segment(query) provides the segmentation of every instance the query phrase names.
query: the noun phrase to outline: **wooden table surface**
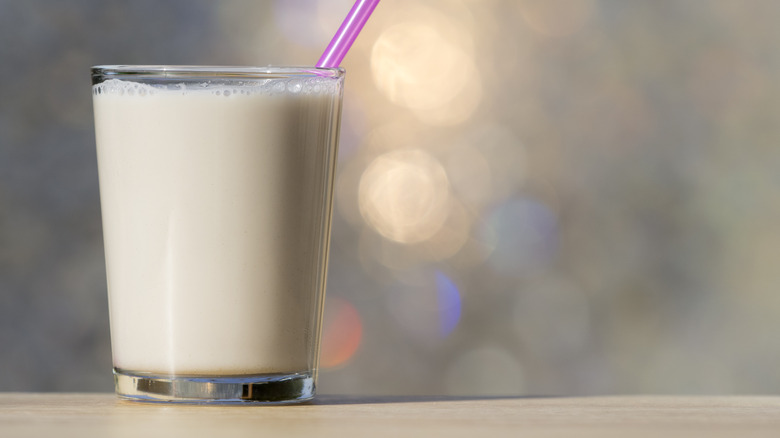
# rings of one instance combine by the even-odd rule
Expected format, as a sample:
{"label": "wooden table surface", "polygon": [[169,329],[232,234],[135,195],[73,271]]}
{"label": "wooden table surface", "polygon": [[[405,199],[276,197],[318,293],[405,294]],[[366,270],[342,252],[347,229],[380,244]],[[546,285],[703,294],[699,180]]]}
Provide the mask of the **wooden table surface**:
{"label": "wooden table surface", "polygon": [[740,396],[714,397],[642,396],[586,397],[363,397],[321,396],[312,404],[284,406],[219,406],[148,404],[117,400],[113,394],[15,393],[0,393],[0,437],[130,437],[185,436],[190,437],[225,436],[304,436],[320,438],[339,437],[470,437],[485,438],[489,436],[534,437],[568,436],[577,437],[688,437],[755,436],[780,437],[780,397]]}

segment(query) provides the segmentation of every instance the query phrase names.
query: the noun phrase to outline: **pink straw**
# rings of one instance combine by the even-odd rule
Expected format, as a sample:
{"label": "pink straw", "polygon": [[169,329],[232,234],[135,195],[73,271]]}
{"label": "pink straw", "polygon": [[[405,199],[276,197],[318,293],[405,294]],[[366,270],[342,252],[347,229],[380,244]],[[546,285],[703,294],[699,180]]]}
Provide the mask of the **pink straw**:
{"label": "pink straw", "polygon": [[318,68],[331,68],[338,67],[367,21],[373,11],[379,2],[379,0],[357,0],[319,60],[316,65]]}

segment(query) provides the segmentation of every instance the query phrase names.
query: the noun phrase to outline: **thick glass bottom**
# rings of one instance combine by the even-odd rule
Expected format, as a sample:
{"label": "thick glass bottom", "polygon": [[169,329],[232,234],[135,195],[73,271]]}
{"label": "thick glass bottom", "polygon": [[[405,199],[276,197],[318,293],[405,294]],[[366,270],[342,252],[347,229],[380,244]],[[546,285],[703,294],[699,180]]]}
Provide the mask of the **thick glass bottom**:
{"label": "thick glass bottom", "polygon": [[311,400],[315,393],[314,379],[311,373],[275,374],[217,377],[199,376],[184,376],[156,375],[144,373],[131,372],[115,368],[114,373],[115,386],[117,395],[124,399],[149,402],[184,403],[245,404],[280,404],[301,403]]}

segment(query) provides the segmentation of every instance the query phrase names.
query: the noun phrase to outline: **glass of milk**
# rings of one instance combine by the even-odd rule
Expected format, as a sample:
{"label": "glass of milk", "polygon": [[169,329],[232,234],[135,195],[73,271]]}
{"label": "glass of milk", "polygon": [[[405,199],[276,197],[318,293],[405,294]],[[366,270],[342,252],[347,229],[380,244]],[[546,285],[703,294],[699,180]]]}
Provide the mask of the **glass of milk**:
{"label": "glass of milk", "polygon": [[124,398],[153,401],[207,403],[286,403],[310,400],[315,393],[332,208],[333,186],[345,70],[339,69],[268,67],[256,68],[177,66],[95,66],[91,72],[108,286],[113,362],[117,395]]}

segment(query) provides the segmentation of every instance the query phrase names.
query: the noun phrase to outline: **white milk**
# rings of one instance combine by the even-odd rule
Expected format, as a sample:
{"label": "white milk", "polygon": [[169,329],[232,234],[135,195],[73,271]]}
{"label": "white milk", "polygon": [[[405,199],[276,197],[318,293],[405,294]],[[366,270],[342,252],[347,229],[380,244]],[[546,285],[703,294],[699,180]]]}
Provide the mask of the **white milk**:
{"label": "white milk", "polygon": [[334,160],[340,85],[332,79],[317,78],[305,80],[274,80],[266,83],[228,87],[171,85],[161,88],[112,80],[93,87],[100,184],[109,294],[112,347],[115,367],[126,372],[216,376],[291,373],[313,369],[326,264]]}

